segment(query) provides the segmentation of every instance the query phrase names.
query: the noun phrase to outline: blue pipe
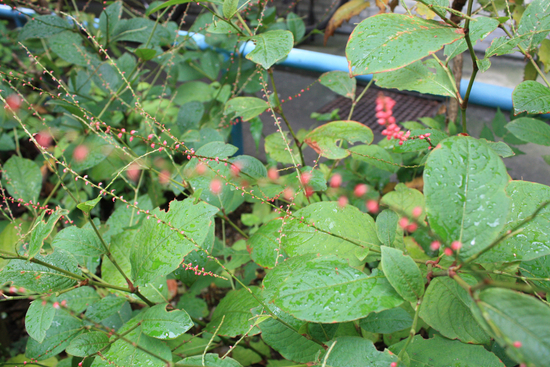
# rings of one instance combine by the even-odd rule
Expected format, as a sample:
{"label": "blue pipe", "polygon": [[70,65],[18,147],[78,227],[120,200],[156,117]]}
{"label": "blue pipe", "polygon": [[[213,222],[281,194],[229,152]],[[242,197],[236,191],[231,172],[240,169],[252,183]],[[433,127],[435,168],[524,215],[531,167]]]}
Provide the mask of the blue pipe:
{"label": "blue pipe", "polygon": [[[322,73],[330,71],[343,71],[348,72],[348,62],[345,56],[340,56],[295,48],[293,48],[287,57],[277,64],[289,67]],[[480,105],[509,111],[513,109],[512,98],[513,89],[480,82],[474,82],[469,98],[469,102]],[[16,10],[6,5],[0,5],[0,17],[5,17],[20,21],[26,19],[25,15],[31,16],[35,14],[33,10],[25,8],[19,8]],[[190,36],[201,49],[212,48],[206,42],[203,34],[184,31],[178,31],[181,36]],[[246,55],[252,51],[255,46],[253,42],[249,41],[241,45],[241,54]],[[469,81],[466,79],[462,79],[460,90],[460,94],[464,98]],[[372,79],[372,74],[356,76],[359,81],[368,82]],[[94,25],[97,26],[99,20],[95,18]]]}

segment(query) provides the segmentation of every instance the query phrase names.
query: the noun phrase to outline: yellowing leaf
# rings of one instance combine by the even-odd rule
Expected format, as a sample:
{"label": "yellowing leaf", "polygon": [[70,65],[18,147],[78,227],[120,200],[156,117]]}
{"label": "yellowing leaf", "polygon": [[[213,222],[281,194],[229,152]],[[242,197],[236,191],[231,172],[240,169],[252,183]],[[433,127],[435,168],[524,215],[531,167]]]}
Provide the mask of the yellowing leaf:
{"label": "yellowing leaf", "polygon": [[540,47],[538,51],[539,60],[543,63],[545,73],[548,73],[550,70],[550,40],[546,39],[544,39],[541,43]]}
{"label": "yellowing leaf", "polygon": [[434,18],[436,14],[428,8],[428,7],[421,3],[418,3],[416,7],[416,13],[425,18],[430,20]]}
{"label": "yellowing leaf", "polygon": [[370,5],[368,1],[362,0],[351,0],[351,1],[341,6],[334,14],[330,20],[325,31],[324,42],[326,46],[328,38],[332,36],[337,28],[341,26],[344,21],[348,21],[354,16],[359,14],[366,8]]}

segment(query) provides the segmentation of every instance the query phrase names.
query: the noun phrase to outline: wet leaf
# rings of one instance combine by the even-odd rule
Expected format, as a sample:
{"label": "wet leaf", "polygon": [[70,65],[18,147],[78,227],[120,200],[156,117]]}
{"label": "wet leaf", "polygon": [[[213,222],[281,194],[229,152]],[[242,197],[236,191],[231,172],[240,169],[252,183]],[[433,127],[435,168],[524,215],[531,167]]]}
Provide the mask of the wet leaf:
{"label": "wet leaf", "polygon": [[247,249],[249,250],[252,260],[260,266],[271,269],[276,266],[278,262],[283,261],[286,255],[279,241],[281,235],[279,232],[283,227],[281,219],[275,219],[261,226],[247,241]]}
{"label": "wet leaf", "polygon": [[5,162],[2,168],[2,184],[13,198],[17,200],[21,200],[26,203],[32,202],[32,203],[36,204],[42,187],[42,176],[40,169],[36,163],[28,159],[22,158],[16,155],[14,155]]}
{"label": "wet leaf", "polygon": [[42,248],[44,244],[45,239],[49,236],[58,220],[64,215],[70,213],[66,210],[59,209],[52,213],[46,222],[42,219],[44,219],[45,210],[42,214],[37,220],[38,223],[31,233],[31,237],[29,243],[29,252],[28,256],[31,258],[38,254]]}
{"label": "wet leaf", "polygon": [[251,37],[251,39],[256,45],[253,51],[246,55],[247,59],[261,65],[265,69],[269,69],[274,64],[287,56],[292,49],[294,44],[293,34],[289,31],[283,30],[273,30]]}
{"label": "wet leaf", "polygon": [[69,345],[66,350],[66,352],[72,355],[79,357],[85,357],[90,356],[96,353],[109,345],[109,338],[104,332],[96,331],[90,332],[78,335],[76,338],[72,339]]}
{"label": "wet leaf", "polygon": [[360,367],[371,366],[375,367],[389,366],[398,361],[397,355],[391,353],[387,350],[383,351],[378,351],[372,341],[360,337],[342,336],[335,339],[332,343],[332,349],[330,353],[326,352],[327,356],[326,361],[322,355],[321,358],[327,366],[334,367]]}
{"label": "wet leaf", "polygon": [[357,75],[376,73],[398,69],[414,62],[440,49],[445,45],[456,41],[464,37],[463,30],[450,27],[435,21],[425,20],[421,18],[398,14],[381,14],[364,19],[354,30],[347,44],[346,53],[350,67],[350,73]]}
{"label": "wet leaf", "polygon": [[535,81],[525,81],[516,86],[512,94],[512,97],[514,109],[514,114],[516,115],[522,112],[526,112],[530,114],[550,113],[550,88],[547,87]]}
{"label": "wet leaf", "polygon": [[550,9],[550,2],[543,0],[535,0],[530,4],[528,5],[521,18],[517,31],[518,35],[527,35],[527,39],[521,41],[520,45],[527,50],[537,47],[541,42],[550,32],[550,16],[548,16]]}
{"label": "wet leaf", "polygon": [[374,333],[382,333],[387,334],[406,329],[410,329],[414,320],[409,313],[404,309],[400,307],[397,307],[376,313],[374,312],[370,314],[365,318],[359,321],[361,328]]}
{"label": "wet leaf", "polygon": [[366,317],[369,313],[395,307],[403,302],[402,298],[397,294],[382,274],[374,273],[370,276],[349,266],[347,261],[334,256],[322,257],[312,254],[291,258],[275,267],[264,279],[265,296],[266,302],[272,302],[282,310],[301,320],[322,323],[344,322]]}
{"label": "wet leaf", "polygon": [[142,329],[145,334],[158,339],[173,339],[183,334],[195,325],[185,310],[174,310],[167,313],[166,304],[158,304],[146,310],[144,316],[143,316]]}
{"label": "wet leaf", "polygon": [[395,240],[397,225],[399,220],[399,216],[394,212],[390,210],[386,209],[379,214],[376,219],[376,229],[379,240],[386,246],[391,246]]}
{"label": "wet leaf", "polygon": [[382,254],[381,263],[384,274],[389,282],[401,297],[412,303],[416,302],[421,298],[424,293],[424,282],[420,270],[412,258],[401,251],[390,247],[382,246],[381,248]]}
{"label": "wet leaf", "polygon": [[321,84],[327,87],[331,90],[336,93],[352,100],[356,99],[355,98],[356,86],[356,78],[350,78],[349,74],[345,72],[341,71],[333,71],[322,74],[319,80]]}
{"label": "wet leaf", "polygon": [[25,327],[29,336],[38,342],[42,343],[46,335],[47,330],[50,328],[56,312],[56,309],[54,309],[52,301],[48,301],[41,299],[37,299],[32,301],[27,311],[25,318]]}
{"label": "wet leaf", "polygon": [[511,122],[506,125],[506,129],[512,133],[513,135],[522,140],[528,142],[541,145],[550,146],[550,127],[547,123],[537,119],[526,117],[522,117],[511,121]]}
{"label": "wet leaf", "polygon": [[[233,337],[247,333],[251,328],[254,323],[253,316],[251,309],[259,305],[258,301],[245,289],[241,289],[237,291],[234,290],[227,293],[220,303],[215,309],[210,322],[207,326],[207,330],[213,333],[221,323],[218,335]],[[247,335],[251,336],[259,333],[261,331],[255,326]],[[249,288],[258,295],[259,293],[256,287]]]}
{"label": "wet leaf", "polygon": [[459,241],[463,244],[458,256],[464,258],[474,255],[488,246],[495,240],[505,225],[510,205],[510,200],[507,196],[505,190],[509,177],[502,161],[494,151],[482,143],[471,137],[452,137],[440,142],[441,147],[435,150],[429,155],[424,173],[424,192],[426,199],[426,209],[431,228],[444,241],[449,244],[454,241]]}
{"label": "wet leaf", "polygon": [[227,115],[234,114],[241,117],[243,121],[248,121],[257,116],[261,114],[269,107],[267,102],[259,98],[253,97],[237,97],[228,101],[225,105],[224,114]]}

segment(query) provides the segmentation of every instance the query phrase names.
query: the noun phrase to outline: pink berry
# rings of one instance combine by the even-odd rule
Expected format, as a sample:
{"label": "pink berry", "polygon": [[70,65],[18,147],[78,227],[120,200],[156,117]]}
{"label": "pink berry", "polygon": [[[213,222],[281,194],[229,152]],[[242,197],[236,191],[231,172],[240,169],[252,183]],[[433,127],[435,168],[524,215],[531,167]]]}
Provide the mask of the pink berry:
{"label": "pink berry", "polygon": [[171,175],[170,171],[166,170],[162,170],[159,175],[159,183],[163,184],[163,185],[168,183],[170,180]]}
{"label": "pink berry", "polygon": [[390,365],[390,367],[397,367],[398,366],[397,362],[392,362]]}
{"label": "pink berry", "polygon": [[302,183],[302,184],[306,185],[310,182],[312,175],[312,174],[308,172],[305,172],[300,174],[300,179]]}
{"label": "pink berry", "polygon": [[274,181],[278,180],[279,176],[279,173],[277,169],[272,167],[268,171],[268,178],[273,181]]}
{"label": "pink berry", "polygon": [[377,213],[379,209],[379,205],[377,201],[375,200],[368,200],[366,203],[367,210],[371,213]]}
{"label": "pink berry", "polygon": [[409,225],[409,220],[407,218],[403,217],[399,220],[399,226],[404,229]]}
{"label": "pink berry", "polygon": [[342,182],[342,176],[339,174],[334,174],[330,179],[330,186],[333,188],[337,188],[341,186]]}
{"label": "pink berry", "polygon": [[441,248],[441,243],[438,241],[433,241],[430,246],[431,250],[435,251],[439,250],[440,246]]}
{"label": "pink berry", "polygon": [[338,200],[338,205],[343,208],[344,207],[348,204],[348,198],[345,196],[340,196]]}
{"label": "pink berry", "polygon": [[215,178],[210,182],[210,191],[215,195],[219,195],[222,191],[222,183],[219,179]]}
{"label": "pink berry", "polygon": [[520,348],[522,347],[522,343],[519,341],[515,341],[513,344],[514,347],[516,348]]}
{"label": "pink berry", "polygon": [[416,223],[412,223],[410,224],[406,227],[406,230],[411,233],[415,232],[418,228],[418,225]]}
{"label": "pink berry", "polygon": [[447,256],[452,256],[453,254],[453,252],[451,248],[445,248],[444,253]]}
{"label": "pink berry", "polygon": [[453,241],[451,245],[452,250],[457,251],[462,247],[462,243],[459,241]]}
{"label": "pink berry", "polygon": [[22,100],[20,96],[16,94],[12,94],[7,97],[6,98],[6,103],[7,107],[8,107],[15,112],[17,112],[21,106],[22,102]]}
{"label": "pink berry", "polygon": [[81,162],[85,160],[89,153],[89,148],[85,145],[79,145],[74,149],[73,153],[73,157],[76,162]]}
{"label": "pink berry", "polygon": [[422,213],[422,208],[418,206],[413,209],[412,214],[415,217],[419,217]]}
{"label": "pink berry", "polygon": [[354,190],[354,195],[357,197],[361,197],[367,193],[368,191],[368,186],[365,184],[357,184]]}

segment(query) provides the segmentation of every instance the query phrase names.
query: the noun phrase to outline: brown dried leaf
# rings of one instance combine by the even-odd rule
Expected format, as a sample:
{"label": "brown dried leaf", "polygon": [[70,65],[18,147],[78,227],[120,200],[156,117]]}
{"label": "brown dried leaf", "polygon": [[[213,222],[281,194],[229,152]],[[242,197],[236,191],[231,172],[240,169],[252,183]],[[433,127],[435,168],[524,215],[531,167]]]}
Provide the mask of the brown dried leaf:
{"label": "brown dried leaf", "polygon": [[324,44],[326,45],[328,38],[332,36],[337,28],[341,26],[344,21],[348,21],[354,16],[360,14],[360,12],[366,8],[370,5],[368,1],[362,0],[352,0],[347,3],[341,6],[335,13],[330,20],[326,28],[324,38]]}

